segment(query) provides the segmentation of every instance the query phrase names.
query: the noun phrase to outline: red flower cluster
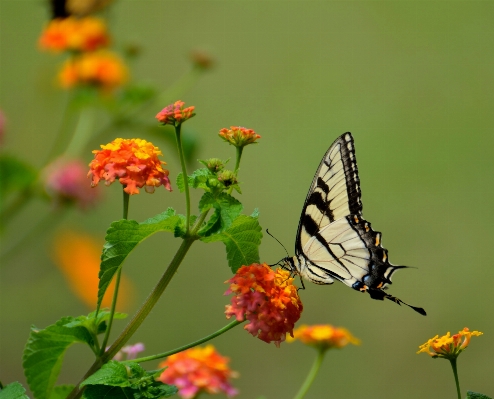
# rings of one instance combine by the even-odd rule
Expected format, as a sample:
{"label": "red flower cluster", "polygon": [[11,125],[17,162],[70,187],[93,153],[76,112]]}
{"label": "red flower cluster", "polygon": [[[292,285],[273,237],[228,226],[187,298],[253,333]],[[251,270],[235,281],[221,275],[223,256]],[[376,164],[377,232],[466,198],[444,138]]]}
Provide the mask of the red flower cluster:
{"label": "red flower cluster", "polygon": [[229,129],[224,128],[220,130],[219,135],[222,139],[237,147],[243,147],[249,144],[255,143],[257,139],[262,138],[254,130],[241,127],[231,126]]}
{"label": "red flower cluster", "polygon": [[169,191],[171,191],[170,182],[168,176],[168,170],[163,169],[161,165],[166,163],[158,159],[158,155],[162,155],[161,151],[151,143],[141,139],[126,139],[119,138],[106,145],[101,145],[102,150],[94,150],[95,157],[89,165],[90,169],[87,177],[92,177],[92,187],[96,186],[102,178],[105,180],[105,184],[109,185],[118,179],[121,184],[125,186],[124,191],[129,194],[139,194],[138,188],[145,187],[146,192],[152,193],[158,187],[162,185]]}
{"label": "red flower cluster", "polygon": [[185,104],[183,101],[178,100],[173,104],[169,105],[163,109],[156,115],[156,119],[164,125],[169,124],[174,126],[182,123],[186,120],[189,119],[195,115],[193,112],[195,108],[194,106],[183,108]]}
{"label": "red flower cluster", "polygon": [[167,367],[158,379],[165,383],[174,385],[179,388],[179,396],[185,399],[189,399],[197,397],[201,392],[205,392],[209,394],[215,394],[223,392],[229,397],[235,396],[238,392],[229,382],[229,378],[234,378],[239,375],[228,367],[229,359],[220,355],[211,344],[203,348],[197,347],[169,356],[166,361],[160,363],[159,367]]}
{"label": "red flower cluster", "polygon": [[266,264],[253,264],[249,266],[242,266],[237,272],[234,277],[226,282],[231,284],[225,295],[232,293],[236,295],[231,300],[231,305],[227,305],[225,313],[228,318],[235,316],[238,321],[248,320],[249,322],[244,328],[251,334],[268,343],[273,341],[277,347],[284,341],[288,332],[293,337],[293,329],[301,314],[303,307],[289,272],[281,269],[274,271]]}

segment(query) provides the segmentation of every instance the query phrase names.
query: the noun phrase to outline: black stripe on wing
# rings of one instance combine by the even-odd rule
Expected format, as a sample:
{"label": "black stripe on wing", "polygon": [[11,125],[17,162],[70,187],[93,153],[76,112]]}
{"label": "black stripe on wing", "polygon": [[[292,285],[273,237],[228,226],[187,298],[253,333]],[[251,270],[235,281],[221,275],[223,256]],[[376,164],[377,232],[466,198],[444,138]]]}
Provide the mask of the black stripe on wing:
{"label": "black stripe on wing", "polygon": [[352,214],[360,215],[362,210],[360,187],[360,181],[356,162],[354,141],[351,133],[347,132],[336,139],[327,151],[320,163],[312,182],[303,207],[296,238],[296,253],[301,254],[303,245],[322,228],[338,219]]}

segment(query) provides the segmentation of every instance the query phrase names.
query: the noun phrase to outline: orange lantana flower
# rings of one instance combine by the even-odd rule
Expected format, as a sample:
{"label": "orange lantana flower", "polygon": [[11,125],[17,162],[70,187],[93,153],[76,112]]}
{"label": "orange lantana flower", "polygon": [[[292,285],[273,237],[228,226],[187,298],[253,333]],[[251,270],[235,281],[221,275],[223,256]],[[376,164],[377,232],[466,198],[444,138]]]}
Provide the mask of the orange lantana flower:
{"label": "orange lantana flower", "polygon": [[229,397],[233,397],[239,392],[230,384],[229,379],[237,377],[239,375],[228,367],[229,359],[220,355],[211,344],[203,348],[197,347],[186,350],[170,356],[164,362],[160,363],[159,367],[167,367],[159,378],[163,383],[172,384],[178,387],[180,396],[185,399],[189,399],[197,397],[201,392],[205,392],[209,394],[217,394],[223,392]]}
{"label": "orange lantana flower", "polygon": [[307,345],[312,346],[320,350],[325,350],[335,348],[341,348],[349,344],[359,345],[361,341],[356,338],[346,329],[334,327],[330,325],[314,325],[310,326],[302,325],[296,329],[293,334],[294,338],[289,339],[290,342],[297,340],[297,339]]}
{"label": "orange lantana flower", "polygon": [[156,116],[157,120],[164,125],[169,124],[175,126],[181,124],[195,115],[194,111],[195,107],[193,106],[188,107],[184,109],[185,102],[179,100],[174,103],[169,105],[161,110]]}
{"label": "orange lantana flower", "polygon": [[169,171],[161,167],[165,162],[158,159],[158,156],[162,154],[160,150],[150,142],[140,139],[126,139],[118,138],[106,145],[101,145],[102,150],[94,150],[95,157],[89,165],[90,169],[88,176],[92,178],[92,186],[96,186],[102,178],[105,180],[105,184],[109,185],[118,179],[121,184],[125,186],[124,191],[129,194],[139,194],[139,188],[145,187],[146,192],[152,193],[158,187],[162,185],[169,191],[171,191],[170,181],[168,177]]}
{"label": "orange lantana flower", "polygon": [[220,130],[219,135],[222,139],[237,147],[243,147],[247,145],[256,143],[257,138],[258,139],[262,137],[253,130],[235,126],[232,126],[228,129],[224,128]]}
{"label": "orange lantana flower", "polygon": [[293,329],[301,314],[303,306],[289,272],[281,269],[274,271],[266,264],[253,264],[249,266],[243,266],[236,272],[235,276],[225,283],[230,283],[230,288],[225,292],[225,296],[231,293],[235,295],[231,300],[231,305],[227,305],[225,313],[228,318],[235,316],[238,321],[249,320],[248,324],[244,328],[253,335],[266,342],[274,342],[277,347],[285,340],[287,332],[293,336]]}
{"label": "orange lantana flower", "polygon": [[115,54],[108,51],[96,51],[98,52],[84,53],[77,57],[67,60],[63,66],[59,74],[59,79],[62,87],[67,88],[84,85],[91,85],[103,89],[110,90],[122,85],[127,79],[128,74],[127,69],[123,62]]}
{"label": "orange lantana flower", "polygon": [[[99,280],[98,275],[100,267],[100,259],[102,247],[102,243],[89,235],[73,231],[67,231],[56,237],[54,249],[54,260],[56,265],[60,268],[70,287],[77,297],[90,308],[94,308],[97,300],[98,284]],[[122,274],[119,289],[119,295],[117,309],[125,309],[130,302],[132,294],[133,288],[130,281],[126,276]],[[114,279],[103,297],[102,307],[108,307],[111,305],[115,281]]]}
{"label": "orange lantana flower", "polygon": [[70,17],[66,18],[59,18],[51,20],[46,27],[39,39],[39,46],[43,49],[59,52],[62,51],[93,51],[98,48],[107,46],[110,40],[107,31],[105,23],[100,18],[89,17],[81,18]]}
{"label": "orange lantana flower", "polygon": [[461,352],[468,346],[472,336],[479,336],[484,333],[477,331],[470,332],[466,326],[465,328],[452,336],[451,336],[449,331],[446,335],[440,337],[437,335],[419,347],[417,354],[422,353],[426,353],[435,358],[456,359]]}

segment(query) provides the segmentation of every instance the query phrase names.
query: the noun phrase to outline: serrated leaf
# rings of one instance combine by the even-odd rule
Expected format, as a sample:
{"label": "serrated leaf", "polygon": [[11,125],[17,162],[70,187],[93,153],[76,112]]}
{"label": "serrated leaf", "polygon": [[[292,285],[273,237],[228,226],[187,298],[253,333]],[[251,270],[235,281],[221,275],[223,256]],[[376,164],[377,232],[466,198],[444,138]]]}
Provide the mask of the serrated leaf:
{"label": "serrated leaf", "polygon": [[[85,397],[89,399],[105,397],[100,395],[110,395],[111,398],[126,398],[145,399],[143,398],[156,399],[171,396],[177,392],[177,388],[164,384],[160,381],[155,380],[161,374],[162,370],[145,371],[138,363],[132,362],[124,362],[110,361],[99,370],[83,382],[80,386],[87,386]],[[115,388],[111,390],[106,389],[102,390],[102,386]],[[94,387],[100,387],[98,390]]]}
{"label": "serrated leaf", "polygon": [[54,387],[54,388],[51,394],[50,399],[66,399],[70,392],[74,389],[75,385],[62,385]]}
{"label": "serrated leaf", "polygon": [[[95,311],[86,316],[80,316],[76,318],[71,322],[65,325],[65,327],[73,328],[76,327],[82,327],[87,329],[91,335],[97,335],[106,331],[106,323],[110,318],[111,313],[109,309],[105,309],[98,312]],[[127,314],[118,312],[115,312],[113,318],[116,319],[123,319],[127,317]]]}
{"label": "serrated leaf", "polygon": [[48,399],[54,386],[60,370],[64,355],[69,346],[77,342],[87,343],[91,346],[94,345],[93,339],[86,329],[82,327],[68,328],[65,325],[74,321],[74,317],[65,317],[44,329],[38,329],[33,326],[27,343],[24,351],[23,360],[23,365],[28,384],[36,399]]}
{"label": "serrated leaf", "polygon": [[211,193],[206,192],[202,197],[199,203],[199,208],[202,213],[212,208],[216,209],[214,213],[206,224],[198,233],[201,236],[207,236],[221,232],[228,228],[232,223],[240,214],[244,206],[240,202],[230,195],[225,193],[222,193],[217,196],[215,196]]}
{"label": "serrated leaf", "polygon": [[83,399],[102,399],[100,398],[108,399],[128,399],[133,398],[133,393],[131,388],[124,388],[111,386],[97,385],[89,385],[83,392]]}
{"label": "serrated leaf", "polygon": [[467,391],[467,399],[491,399],[491,398],[483,394],[474,392],[472,391]]}
{"label": "serrated leaf", "polygon": [[103,297],[112,279],[122,265],[126,258],[137,245],[150,236],[160,231],[166,231],[175,232],[175,228],[180,222],[180,218],[171,207],[166,211],[141,223],[131,220],[122,220],[113,222],[107,232],[101,258],[99,277],[97,311],[99,311]]}
{"label": "serrated leaf", "polygon": [[200,241],[207,242],[221,241],[226,245],[227,258],[229,266],[234,274],[242,265],[248,265],[259,262],[259,248],[262,237],[262,230],[257,219],[251,216],[239,215],[233,222],[230,227],[223,232],[206,237],[202,237]]}
{"label": "serrated leaf", "polygon": [[110,361],[105,364],[96,372],[81,383],[80,386],[81,387],[88,385],[102,385],[124,387],[129,387],[130,383],[128,379],[127,369],[124,364],[117,361]]}
{"label": "serrated leaf", "polygon": [[[191,175],[188,176],[188,181],[189,187],[194,188],[201,188],[209,191],[208,180],[213,177],[216,177],[206,168],[196,169]],[[178,188],[180,192],[184,192],[185,188],[182,172],[177,175],[176,183]]]}
{"label": "serrated leaf", "polygon": [[0,176],[2,176],[2,182],[0,185],[0,198],[5,199],[7,195],[13,192],[27,189],[34,183],[37,177],[37,172],[32,166],[24,162],[13,156],[6,154],[0,154]]}
{"label": "serrated leaf", "polygon": [[9,384],[2,389],[0,391],[0,399],[29,399],[29,398],[25,393],[25,388],[18,382],[14,382]]}

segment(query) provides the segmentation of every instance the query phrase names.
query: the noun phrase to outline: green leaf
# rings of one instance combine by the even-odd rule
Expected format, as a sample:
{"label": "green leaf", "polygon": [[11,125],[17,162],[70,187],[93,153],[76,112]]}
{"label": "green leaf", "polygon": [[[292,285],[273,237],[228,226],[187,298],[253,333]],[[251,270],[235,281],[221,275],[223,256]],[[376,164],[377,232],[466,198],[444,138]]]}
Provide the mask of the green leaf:
{"label": "green leaf", "polygon": [[[209,192],[209,184],[208,186],[209,179],[213,178],[216,179],[216,176],[212,173],[206,168],[196,169],[191,175],[188,176],[188,181],[189,187],[194,188],[201,188]],[[182,172],[177,175],[176,183],[178,188],[180,192],[184,192],[185,188]]]}
{"label": "green leaf", "polygon": [[180,222],[180,218],[171,207],[166,211],[141,223],[131,220],[122,220],[113,222],[107,232],[101,258],[98,292],[97,311],[99,311],[103,297],[112,279],[122,265],[126,258],[137,245],[150,236],[159,231],[166,231],[175,232],[175,228]]}
{"label": "green leaf", "polygon": [[123,387],[129,387],[130,383],[128,380],[127,369],[123,363],[116,361],[110,361],[105,364],[96,372],[81,383],[80,386],[81,387],[88,385],[103,385]]}
{"label": "green leaf", "polygon": [[223,241],[226,247],[227,257],[229,266],[234,274],[242,265],[248,265],[259,262],[259,248],[262,237],[261,227],[258,222],[257,218],[251,216],[239,215],[233,222],[230,227],[223,232],[206,237],[202,237],[201,241],[206,242]]}
{"label": "green leaf", "polygon": [[0,399],[29,399],[29,398],[25,393],[25,388],[18,382],[14,382],[9,384],[2,389],[0,391]]}
{"label": "green leaf", "polygon": [[74,389],[75,385],[62,385],[54,387],[54,388],[50,397],[50,399],[66,399],[70,392]]}
{"label": "green leaf", "polygon": [[207,236],[221,232],[228,228],[240,214],[243,208],[241,203],[229,194],[222,193],[217,196],[215,196],[211,193],[206,192],[202,197],[199,203],[199,208],[201,212],[214,208],[215,212],[207,223],[198,233],[201,236]]}
{"label": "green leaf", "polygon": [[23,365],[28,384],[36,399],[45,399],[50,398],[51,392],[54,386],[60,370],[64,355],[69,346],[77,342],[87,343],[91,346],[94,345],[93,339],[85,327],[66,327],[65,325],[74,321],[74,317],[64,317],[52,325],[40,330],[33,326],[27,343],[24,351],[23,360]]}
{"label": "green leaf", "polygon": [[[132,398],[139,399],[143,398],[157,399],[174,395],[177,391],[177,387],[166,385],[161,382],[156,380],[163,370],[145,371],[138,363],[132,362],[126,362],[122,363],[115,361],[110,361],[99,370],[83,382],[80,387],[87,386],[85,397],[89,399],[107,397],[102,395],[110,395],[111,398]],[[102,389],[102,386],[111,387],[115,389]]]}
{"label": "green leaf", "polygon": [[483,394],[470,391],[467,391],[467,399],[491,399],[491,398]]}
{"label": "green leaf", "polygon": [[37,171],[31,166],[13,156],[6,154],[0,154],[0,176],[2,176],[2,184],[0,184],[0,198],[5,199],[6,195],[16,191],[21,191],[30,187],[35,181],[37,177]]}
{"label": "green leaf", "polygon": [[[95,336],[106,331],[107,322],[110,318],[111,313],[109,309],[99,310],[98,314],[96,311],[92,312],[87,316],[80,316],[76,318],[71,322],[65,325],[65,327],[73,328],[78,327],[82,327],[86,329],[91,334]],[[123,319],[127,317],[127,314],[116,312],[114,314],[114,319]]]}

